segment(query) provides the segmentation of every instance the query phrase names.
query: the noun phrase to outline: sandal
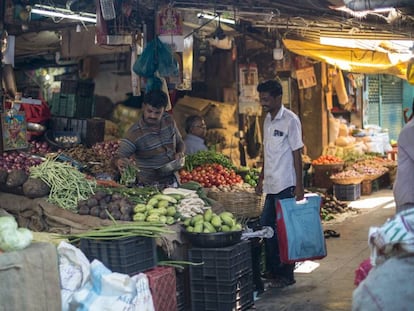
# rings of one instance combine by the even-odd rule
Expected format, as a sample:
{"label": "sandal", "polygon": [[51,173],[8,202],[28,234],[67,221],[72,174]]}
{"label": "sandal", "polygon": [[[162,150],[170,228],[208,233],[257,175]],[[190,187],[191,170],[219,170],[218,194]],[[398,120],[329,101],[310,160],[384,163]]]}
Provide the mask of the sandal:
{"label": "sandal", "polygon": [[337,232],[333,230],[325,230],[324,233],[324,237],[327,238],[333,237],[334,238],[338,238],[340,237],[340,233]]}
{"label": "sandal", "polygon": [[287,287],[296,283],[296,280],[292,279],[293,280],[289,280],[282,278],[277,278],[279,279],[274,279],[269,282],[268,287],[271,288],[283,288]]}

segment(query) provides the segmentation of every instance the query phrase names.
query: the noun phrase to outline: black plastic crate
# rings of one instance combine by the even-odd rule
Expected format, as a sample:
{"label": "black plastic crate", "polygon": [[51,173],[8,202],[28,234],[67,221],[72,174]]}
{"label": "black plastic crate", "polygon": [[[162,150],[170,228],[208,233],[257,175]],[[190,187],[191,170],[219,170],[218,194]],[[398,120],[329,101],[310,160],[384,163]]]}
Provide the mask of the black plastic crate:
{"label": "black plastic crate", "polygon": [[72,94],[82,96],[93,96],[94,92],[94,88],[95,86],[94,82],[87,81],[73,80],[63,80],[62,79],[61,84],[60,92],[66,94]]}
{"label": "black plastic crate", "polygon": [[136,236],[138,237],[130,237],[121,239],[109,240],[80,239],[80,248],[89,260],[97,259],[113,272],[117,272],[132,275],[136,274],[155,267],[157,263],[156,248],[156,244],[153,238]]}
{"label": "black plastic crate", "polygon": [[252,270],[252,263],[250,241],[243,241],[232,246],[220,248],[193,248],[189,249],[189,261],[196,263],[204,262],[202,265],[190,265],[190,279],[193,280],[206,280],[204,279],[223,281],[232,281],[236,279],[241,275]]}
{"label": "black plastic crate", "polygon": [[61,93],[70,94],[76,94],[78,85],[78,81],[76,80],[62,80],[61,83],[60,91]]}
{"label": "black plastic crate", "polygon": [[185,281],[186,274],[177,271],[176,276],[176,293],[177,307],[177,311],[182,311],[186,310],[186,304],[185,287],[186,279]]}
{"label": "black plastic crate", "polygon": [[361,184],[348,185],[344,185],[334,184],[333,189],[334,196],[339,200],[347,201],[351,201],[359,199],[361,195]]}
{"label": "black plastic crate", "polygon": [[251,307],[254,302],[253,294],[252,273],[250,272],[243,275],[234,281],[232,282],[196,281],[191,281],[191,300],[192,310],[203,311],[201,310],[210,311],[235,311],[245,310]]}

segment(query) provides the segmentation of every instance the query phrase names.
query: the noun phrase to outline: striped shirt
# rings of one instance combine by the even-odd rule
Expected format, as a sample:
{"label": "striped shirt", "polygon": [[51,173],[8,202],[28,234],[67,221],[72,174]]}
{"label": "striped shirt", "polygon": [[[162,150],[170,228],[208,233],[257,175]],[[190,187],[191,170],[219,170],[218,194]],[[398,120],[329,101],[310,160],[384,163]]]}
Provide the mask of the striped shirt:
{"label": "striped shirt", "polygon": [[165,111],[161,118],[159,128],[149,127],[144,121],[142,115],[137,122],[129,128],[124,138],[120,140],[118,155],[119,158],[128,158],[133,157],[139,169],[138,178],[140,183],[149,184],[159,183],[160,184],[167,184],[173,182],[176,176],[173,173],[168,176],[159,176],[156,169],[175,159],[177,151],[177,146],[183,143],[181,135],[172,116]]}

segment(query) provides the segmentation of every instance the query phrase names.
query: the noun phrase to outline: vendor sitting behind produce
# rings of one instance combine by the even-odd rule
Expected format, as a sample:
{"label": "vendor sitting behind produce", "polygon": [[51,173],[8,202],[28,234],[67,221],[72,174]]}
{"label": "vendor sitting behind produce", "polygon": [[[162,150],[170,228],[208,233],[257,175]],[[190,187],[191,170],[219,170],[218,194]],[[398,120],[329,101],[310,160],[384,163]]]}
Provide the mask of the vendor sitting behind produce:
{"label": "vendor sitting behind produce", "polygon": [[206,130],[207,130],[206,124],[204,120],[201,116],[196,115],[192,115],[187,118],[185,124],[185,130],[187,134],[184,140],[185,146],[186,154],[193,154],[199,151],[204,151],[208,149],[205,143]]}
{"label": "vendor sitting behind produce", "polygon": [[167,94],[160,90],[154,90],[145,94],[140,119],[129,128],[124,138],[120,140],[118,155],[115,161],[117,167],[121,173],[132,163],[131,158],[134,159],[139,170],[138,175],[138,180],[139,184],[147,185],[172,186],[178,186],[179,180],[179,176],[177,171],[172,171],[166,174],[157,169],[174,160],[182,158],[184,155],[185,146],[180,133],[172,116],[165,111],[168,103]]}

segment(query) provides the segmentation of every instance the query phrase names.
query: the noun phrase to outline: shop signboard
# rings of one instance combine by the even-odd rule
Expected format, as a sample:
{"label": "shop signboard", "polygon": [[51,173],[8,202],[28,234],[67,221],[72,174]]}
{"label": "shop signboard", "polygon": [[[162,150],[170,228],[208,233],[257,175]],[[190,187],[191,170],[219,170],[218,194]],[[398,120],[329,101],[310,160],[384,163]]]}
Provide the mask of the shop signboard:
{"label": "shop signboard", "polygon": [[24,112],[16,112],[13,110],[9,111],[1,114],[2,132],[2,150],[5,151],[10,150],[23,149],[28,147],[27,134],[27,125]]}
{"label": "shop signboard", "polygon": [[240,94],[239,97],[239,114],[245,114],[252,115],[260,113],[261,108],[259,104],[259,96],[257,91],[258,79],[258,69],[256,64],[250,64],[246,65],[242,63],[239,67]]}

